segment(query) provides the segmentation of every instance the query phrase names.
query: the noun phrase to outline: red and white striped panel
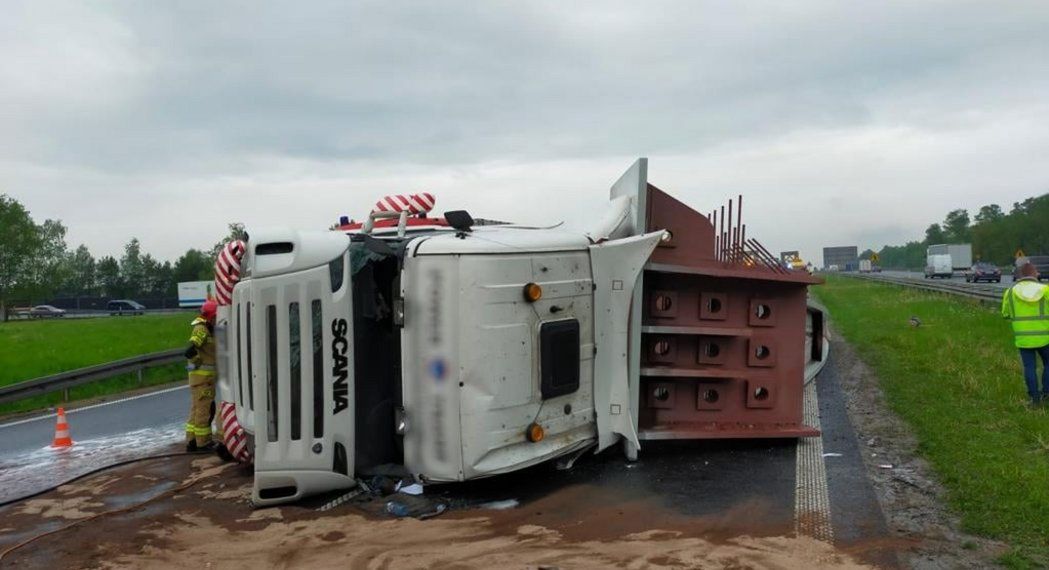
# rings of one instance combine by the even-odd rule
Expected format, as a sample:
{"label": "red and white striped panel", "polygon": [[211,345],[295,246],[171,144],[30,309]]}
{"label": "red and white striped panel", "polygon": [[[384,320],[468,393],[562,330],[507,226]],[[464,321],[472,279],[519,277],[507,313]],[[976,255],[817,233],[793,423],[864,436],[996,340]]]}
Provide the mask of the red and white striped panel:
{"label": "red and white striped panel", "polygon": [[250,463],[252,459],[251,453],[248,448],[248,439],[246,433],[240,425],[236,417],[236,409],[234,404],[229,402],[223,401],[221,405],[220,420],[222,424],[223,441],[227,449],[236,460],[243,463]]}
{"label": "red and white striped panel", "polygon": [[216,300],[219,305],[229,305],[231,301],[233,288],[240,279],[241,261],[246,248],[245,241],[236,240],[226,244],[220,252],[215,264],[215,290]]}
{"label": "red and white striped panel", "polygon": [[429,212],[433,209],[435,202],[435,198],[431,193],[422,193],[407,195],[393,195],[384,197],[378,201],[372,211],[372,213],[398,213],[406,211],[410,214],[416,214]]}

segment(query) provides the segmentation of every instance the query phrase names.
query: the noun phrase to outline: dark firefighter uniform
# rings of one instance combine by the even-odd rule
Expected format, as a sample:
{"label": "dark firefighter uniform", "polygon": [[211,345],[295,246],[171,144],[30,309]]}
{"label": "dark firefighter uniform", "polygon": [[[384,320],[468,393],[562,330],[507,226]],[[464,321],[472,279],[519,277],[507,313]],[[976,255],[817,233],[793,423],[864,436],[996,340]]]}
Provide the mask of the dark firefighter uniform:
{"label": "dark firefighter uniform", "polygon": [[213,447],[211,425],[214,414],[214,406],[216,371],[215,344],[212,335],[216,310],[215,301],[209,301],[202,307],[201,314],[191,323],[193,328],[185,355],[188,360],[187,365],[191,402],[189,418],[186,424],[187,449],[191,451]]}

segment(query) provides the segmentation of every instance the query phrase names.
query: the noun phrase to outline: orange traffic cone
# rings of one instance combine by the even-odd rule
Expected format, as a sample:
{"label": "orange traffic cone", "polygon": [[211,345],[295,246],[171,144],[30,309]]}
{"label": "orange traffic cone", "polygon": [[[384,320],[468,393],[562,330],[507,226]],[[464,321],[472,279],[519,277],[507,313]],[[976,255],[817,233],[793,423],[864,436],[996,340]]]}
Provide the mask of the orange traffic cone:
{"label": "orange traffic cone", "polygon": [[59,407],[57,411],[57,417],[56,430],[53,442],[51,447],[58,448],[69,447],[73,445],[70,435],[69,427],[64,410],[63,408]]}

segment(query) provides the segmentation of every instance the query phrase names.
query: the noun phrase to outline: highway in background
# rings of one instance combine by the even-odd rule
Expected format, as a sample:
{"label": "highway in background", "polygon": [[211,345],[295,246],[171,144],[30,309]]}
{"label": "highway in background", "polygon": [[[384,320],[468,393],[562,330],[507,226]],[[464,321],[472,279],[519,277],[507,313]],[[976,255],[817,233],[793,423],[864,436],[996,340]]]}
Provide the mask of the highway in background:
{"label": "highway in background", "polygon": [[[110,313],[106,311],[84,310],[72,310],[68,310],[62,317],[48,316],[37,318],[26,315],[13,313],[9,316],[9,321],[38,321],[58,319],[73,319],[96,318],[110,317],[131,318],[142,315],[134,315],[128,313],[122,314]],[[170,314],[177,313],[195,314],[199,309],[194,308],[170,308],[168,309],[147,309],[143,311],[143,315]]]}
{"label": "highway in background", "polygon": [[[960,272],[956,272],[950,279],[943,279],[939,278],[933,279],[925,279],[924,273],[915,271],[886,271],[881,272],[881,275],[896,277],[908,278],[936,282],[944,281],[966,284],[964,273]],[[1010,273],[1003,270],[1001,283],[997,283],[984,281],[979,282],[979,285],[983,285],[996,286],[1003,289],[1010,287],[1013,281]]]}

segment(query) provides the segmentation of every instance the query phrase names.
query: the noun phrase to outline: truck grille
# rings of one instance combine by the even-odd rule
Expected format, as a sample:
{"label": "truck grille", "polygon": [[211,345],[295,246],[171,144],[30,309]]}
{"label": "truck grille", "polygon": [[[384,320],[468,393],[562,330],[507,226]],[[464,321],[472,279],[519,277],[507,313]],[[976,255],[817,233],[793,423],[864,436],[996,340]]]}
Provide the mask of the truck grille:
{"label": "truck grille", "polygon": [[[331,267],[325,266],[285,275],[244,280],[234,290],[230,343],[236,348],[237,357],[230,359],[230,379],[239,414],[243,412],[254,436],[256,465],[255,499],[257,503],[270,504],[294,499],[312,487],[338,488],[351,485],[352,463],[346,452],[353,449],[353,408],[336,405],[335,379],[325,372],[349,361],[352,372],[352,329],[339,329],[343,337],[336,338],[335,322],[347,327],[351,322],[351,297],[341,282],[339,290],[333,291]],[[350,346],[345,355],[334,355],[333,343],[340,347]]]}
{"label": "truck grille", "polygon": [[[326,359],[323,326],[324,313],[322,299],[303,299],[277,304],[256,305],[251,302],[254,284],[246,281],[235,290],[230,328],[236,356],[230,359],[230,376],[235,402],[238,407],[252,414],[256,412],[256,385],[261,383],[265,416],[267,441],[278,442],[283,427],[291,441],[300,441],[306,432],[316,438],[323,438],[325,430],[325,395],[324,372]],[[260,378],[255,377],[256,372],[263,372]],[[274,293],[273,288],[265,288],[267,292]],[[281,384],[286,384],[287,390],[281,390]]]}

